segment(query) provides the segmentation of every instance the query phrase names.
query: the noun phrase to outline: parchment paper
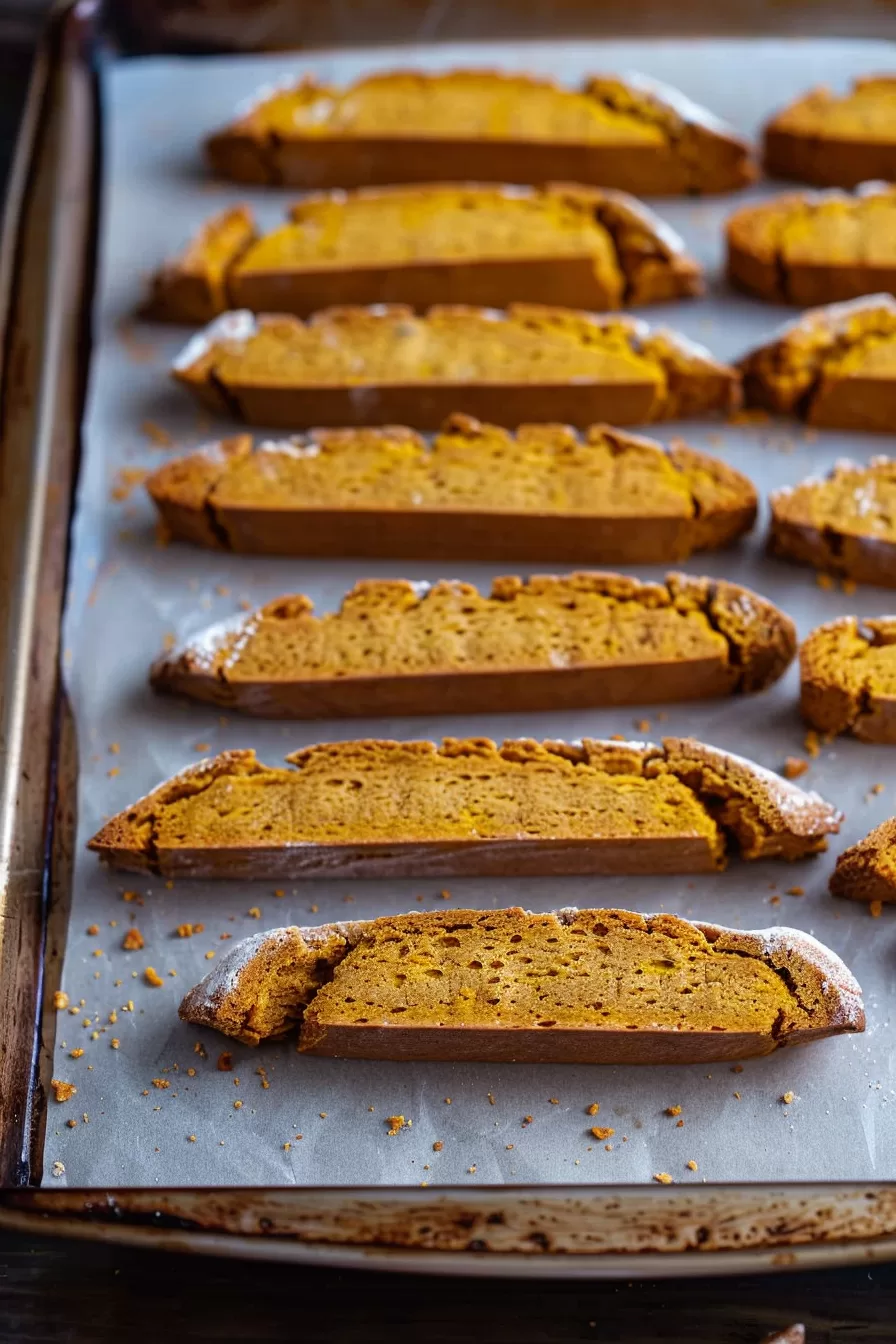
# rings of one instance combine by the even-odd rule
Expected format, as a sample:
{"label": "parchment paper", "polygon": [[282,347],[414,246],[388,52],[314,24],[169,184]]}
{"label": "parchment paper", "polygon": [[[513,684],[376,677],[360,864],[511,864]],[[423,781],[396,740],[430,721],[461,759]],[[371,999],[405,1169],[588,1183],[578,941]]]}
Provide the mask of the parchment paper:
{"label": "parchment paper", "polygon": [[[111,67],[104,76],[105,190],[93,366],[65,633],[65,671],[80,743],[79,850],[62,984],[77,1011],[58,1016],[54,1076],[79,1090],[66,1104],[49,1103],[44,1179],[79,1185],[520,1182],[645,1182],[664,1171],[676,1181],[895,1178],[892,999],[896,982],[896,910],[874,921],[865,907],[834,901],[825,890],[835,854],[894,810],[894,752],[843,738],[824,748],[802,781],[846,809],[847,822],[828,855],[795,866],[740,864],[717,876],[683,879],[461,881],[447,882],[451,907],[618,905],[646,912],[662,909],[748,929],[787,924],[814,933],[847,960],[866,990],[868,1033],[731,1067],[650,1068],[399,1065],[300,1058],[288,1043],[253,1051],[178,1022],[179,999],[236,940],[262,928],[444,906],[437,883],[312,882],[278,891],[266,884],[178,883],[109,874],[82,847],[101,822],[187,763],[227,747],[253,746],[267,762],[314,741],[368,735],[427,738],[447,733],[562,737],[688,733],[778,769],[788,754],[805,756],[795,667],[775,689],[757,698],[644,710],[293,724],[263,723],[151,695],[147,668],[168,635],[186,636],[240,607],[301,590],[327,611],[360,576],[402,576],[434,580],[445,575],[437,564],[256,559],[155,544],[151,509],[133,476],[211,436],[213,427],[167,379],[167,366],[189,332],[133,323],[144,277],[213,210],[236,199],[251,199],[265,225],[280,221],[290,193],[247,191],[207,182],[198,152],[200,136],[225,121],[260,83],[309,70],[342,82],[375,67],[471,64],[527,68],[573,80],[590,71],[637,69],[673,83],[751,135],[774,108],[811,85],[893,66],[893,49],[879,42],[598,43],[460,46],[293,58],[145,59]],[[719,273],[726,213],[778,185],[724,198],[656,203],[713,275],[708,298],[649,310],[725,357],[735,356],[791,313],[727,292]],[[763,491],[825,469],[846,451],[861,460],[895,449],[890,437],[807,433],[796,423],[739,426],[707,422],[675,426],[693,443],[743,468]],[[770,596],[795,617],[801,634],[839,613],[886,613],[895,599],[882,590],[821,590],[811,573],[764,558],[765,512],[753,539],[737,551],[696,556],[685,568],[741,581]],[[486,585],[496,572],[528,572],[524,555],[518,565],[453,564],[448,575]],[[133,922],[146,940],[143,950],[124,952],[121,939]],[[595,1123],[615,1130],[609,1151],[588,1132]],[[385,1119],[396,1114],[414,1123],[389,1138]],[[184,922],[205,927],[189,939],[174,932]],[[234,1069],[219,1072],[217,1058],[229,1049]],[[164,980],[159,988],[145,983],[148,965]]]}

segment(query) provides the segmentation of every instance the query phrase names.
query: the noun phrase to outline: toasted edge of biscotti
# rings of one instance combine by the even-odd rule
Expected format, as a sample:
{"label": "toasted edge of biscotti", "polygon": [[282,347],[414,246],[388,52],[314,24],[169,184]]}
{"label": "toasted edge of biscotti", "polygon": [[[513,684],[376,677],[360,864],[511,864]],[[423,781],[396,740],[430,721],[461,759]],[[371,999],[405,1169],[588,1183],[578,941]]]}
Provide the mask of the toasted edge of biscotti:
{"label": "toasted edge of biscotti", "polygon": [[[686,552],[667,555],[666,561],[685,559],[692,551],[717,549],[730,544],[753,527],[757,510],[757,493],[751,482],[736,469],[675,439],[668,448],[655,440],[598,423],[575,437],[586,443],[592,435],[609,436],[618,450],[648,448],[666,457],[687,480],[691,495],[693,514],[690,525],[694,540]],[[231,463],[240,463],[262,449],[248,434],[218,441],[183,457],[170,459],[145,480],[146,488],[165,528],[172,536],[212,549],[236,549],[216,510],[215,490],[225,479]],[[428,450],[423,437],[405,426],[362,429],[321,429],[284,441],[284,451],[292,453],[327,441],[342,442],[356,433],[392,439],[398,435],[424,453]],[[457,412],[442,424],[442,434],[461,434],[471,440],[500,433],[513,446],[531,425],[509,431],[481,423],[474,418]],[[550,515],[494,510],[497,523],[505,530],[512,525],[519,530],[519,554],[526,554],[526,520]],[[383,526],[376,535],[382,537],[382,556],[390,555],[389,539],[397,524],[415,514],[407,509],[382,509]],[[356,495],[342,510],[328,509],[332,527],[338,512],[350,534],[353,516],[363,504]],[[261,513],[268,509],[283,517],[282,503],[246,502],[244,512]],[[314,549],[303,549],[302,529],[290,530],[291,554],[316,554]],[[573,428],[557,425],[558,435],[575,435]],[[277,451],[276,443],[265,442],[264,452]],[[638,518],[626,523],[637,530]],[[297,505],[294,515],[301,518],[303,510]],[[582,561],[593,558],[588,552],[582,552]],[[597,512],[588,517],[610,519]],[[643,522],[650,523],[651,514],[643,514]],[[425,511],[439,513],[437,504]],[[228,513],[236,512],[236,506],[228,504]],[[557,513],[557,520],[573,516]],[[424,547],[418,558],[428,556]]]}
{"label": "toasted edge of biscotti", "polygon": [[876,647],[896,644],[896,615],[861,619],[854,616],[845,616],[812,629],[800,648],[801,713],[810,726],[825,734],[851,733],[862,741],[896,745],[896,695],[879,691],[863,674],[862,646],[868,651]]}
{"label": "toasted edge of biscotti", "polygon": [[[317,621],[312,601],[304,595],[289,595],[205,629],[182,646],[164,652],[151,667],[150,680],[155,690],[179,693],[250,714],[295,717],[365,716],[383,712],[383,693],[394,696],[396,713],[472,712],[501,705],[510,710],[527,697],[540,696],[552,707],[599,703],[581,677],[588,672],[619,672],[619,685],[608,703],[640,703],[645,691],[632,656],[559,665],[546,656],[541,663],[495,667],[492,663],[467,661],[423,667],[358,665],[349,671],[294,668],[293,676],[238,675],[242,652],[261,621]],[[700,611],[728,646],[710,674],[705,670],[707,654],[672,659],[645,652],[643,666],[651,669],[650,700],[677,699],[755,692],[772,685],[791,663],[797,646],[794,622],[768,600],[740,585],[671,572],[663,584],[645,583],[614,573],[581,572],[563,576],[502,577],[494,580],[487,603],[502,616],[532,589],[554,602],[593,594],[614,600],[614,611],[623,604],[678,611],[684,623],[691,612]],[[336,617],[348,603],[364,598],[391,600],[397,614],[437,605],[427,620],[439,621],[438,600],[446,586],[478,600],[479,593],[472,585],[453,583],[433,585],[402,580],[362,580],[345,596]],[[302,690],[301,704],[308,708],[290,711],[283,691],[291,684]],[[463,701],[445,703],[446,680],[454,680],[453,690],[468,682]],[[692,667],[690,693],[681,697],[681,670]],[[481,707],[479,697],[486,696],[489,704]],[[591,619],[583,609],[579,620]]]}
{"label": "toasted edge of biscotti", "polygon": [[[505,141],[467,135],[416,136],[409,130],[396,147],[392,137],[366,132],[362,137],[317,127],[313,137],[298,134],[287,142],[271,135],[264,121],[264,109],[273,92],[265,88],[237,119],[214,132],[204,142],[211,172],[225,179],[256,184],[312,186],[321,184],[321,154],[326,159],[329,146],[338,147],[342,178],[331,185],[372,185],[382,182],[412,180],[400,166],[408,145],[419,151],[450,147],[476,149],[476,168],[489,167],[487,178],[500,181],[508,176],[504,163],[510,148],[516,168],[512,180],[521,181],[519,149],[526,146],[532,157],[532,181],[543,181],[550,175],[544,169],[551,142],[513,139]],[[671,86],[633,71],[620,76],[593,75],[585,78],[576,90],[610,107],[637,116],[664,131],[674,174],[667,163],[658,191],[668,190],[674,178],[676,193],[733,191],[755,180],[757,171],[750,143],[725,122]],[[394,70],[363,76],[342,90],[307,75],[292,87],[337,96],[357,88],[411,74],[420,81],[434,83],[464,74],[463,70],[438,72]],[[526,79],[533,87],[565,90],[559,83],[542,77],[495,70],[470,72],[498,81]],[[587,175],[589,150],[607,151],[609,145],[584,141],[563,149],[581,150],[576,159],[582,180],[591,183]],[[632,184],[624,162],[630,141],[618,143],[620,176],[611,185],[626,187]],[[291,145],[308,147],[314,152],[313,162],[280,152]],[[384,172],[388,162],[393,173]],[[605,178],[592,185],[604,185]]]}
{"label": "toasted edge of biscotti", "polygon": [[[454,188],[466,197],[505,191],[508,202],[541,196],[558,198],[589,215],[610,237],[623,283],[618,307],[633,306],[700,295],[705,289],[702,267],[686,251],[683,239],[645,204],[627,193],[553,182],[542,188],[505,188],[471,183],[439,184],[441,191]],[[241,206],[219,212],[206,221],[178,255],[166,262],[153,276],[145,316],[169,322],[204,323],[237,306],[231,298],[240,263],[258,237],[250,209]],[[281,267],[271,266],[262,273],[265,282],[278,275],[291,286],[280,309],[304,316],[314,305],[293,306],[292,298],[300,298],[303,278],[339,277],[350,271],[388,273],[398,268],[406,280],[420,265],[430,269],[442,261],[449,272],[444,298],[458,296],[458,273],[467,268],[476,269],[485,258],[473,253],[463,257],[441,257],[423,252],[398,262],[362,253],[338,266],[309,257],[304,264],[286,261]],[[433,183],[309,194],[289,211],[291,222],[298,228],[311,207],[322,201],[334,201],[350,211],[353,203],[390,196],[424,200],[434,191]],[[534,262],[540,266],[550,253],[511,256],[505,303],[524,296],[526,268]],[[241,277],[238,299],[253,312],[264,306],[251,301],[252,271]],[[568,261],[578,267],[582,255],[558,252],[554,260],[561,269]],[[357,294],[358,303],[379,299],[379,284],[376,293]],[[615,306],[612,294],[603,299],[607,307]],[[224,239],[227,249],[223,263],[219,253]]]}
{"label": "toasted edge of biscotti", "polygon": [[890,817],[873,829],[862,839],[839,855],[829,881],[829,889],[832,895],[854,901],[890,903],[896,902],[896,817]]}
{"label": "toasted edge of biscotti", "polygon": [[[530,739],[505,740],[501,747],[487,738],[446,739],[441,742],[349,741],[306,748],[286,756],[287,767],[299,768],[314,753],[364,750],[382,755],[411,749],[426,756],[491,755],[517,761],[552,755],[574,764],[591,765],[615,775],[648,777],[669,772],[686,784],[717,830],[721,863],[727,850],[747,859],[776,858],[792,860],[824,850],[828,835],[838,830],[842,815],[815,792],[808,792],[750,760],[688,738],[665,738],[661,747],[651,743],[583,740],[579,743],[535,742]],[[201,792],[219,778],[256,775],[270,782],[288,772],[262,764],[251,750],[231,750],[187,767],[105,823],[87,846],[113,865],[129,871],[160,871],[154,840],[156,820],[160,810],[186,796]],[[242,852],[236,845],[223,850],[205,845],[203,862],[191,870],[194,876],[223,876],[226,865]],[[363,847],[363,840],[346,836],[338,845],[326,841],[300,845],[301,859]],[[386,866],[397,854],[418,855],[429,843],[424,837],[390,843]],[[470,837],[465,848],[482,854],[490,848],[505,854],[515,842]],[[283,865],[276,870],[294,877],[295,847],[282,846]],[[438,872],[450,875],[460,858],[449,852]],[[345,859],[336,875],[350,875],[350,863]],[[533,842],[549,847],[551,836]],[[533,837],[519,843],[531,850]],[[222,855],[223,865],[215,862],[216,853]]]}
{"label": "toasted edge of biscotti", "polygon": [[819,427],[868,429],[887,428],[867,412],[861,415],[836,403],[836,390],[847,381],[837,375],[836,361],[872,338],[896,336],[896,297],[888,293],[878,293],[810,309],[779,327],[765,343],[748,351],[736,364],[742,375],[746,405],[759,406],[777,413],[794,414]]}
{"label": "toasted edge of biscotti", "polygon": [[[375,920],[308,928],[288,927],[259,934],[238,943],[182,1001],[178,1015],[190,1024],[212,1028],[252,1046],[266,1039],[279,1039],[300,1024],[320,985],[330,979],[335,967],[382,925],[410,937],[487,913],[459,910],[447,917],[434,912],[417,912]],[[608,919],[607,937],[612,938],[613,925],[660,931],[669,936],[696,930],[721,951],[757,959],[780,974],[789,986],[803,1024],[773,1034],[746,1054],[770,1053],[774,1049],[839,1034],[864,1031],[865,1019],[860,987],[840,958],[811,936],[785,927],[749,932],[685,920],[673,915],[642,915],[620,910],[579,911],[573,908],[535,916],[516,907],[501,913],[521,919],[554,920],[560,928],[584,913]],[[715,1059],[724,1033],[658,1027],[631,1031],[632,1053],[626,1062],[655,1063],[679,1062],[682,1054],[674,1047],[683,1031],[698,1051],[689,1058]],[[386,1039],[377,1041],[377,1057],[401,1057],[401,1024],[391,1021]],[[522,1028],[506,1029],[506,1052],[489,1053],[489,1059],[513,1060]],[[619,1036],[619,1026],[580,1028],[582,1038],[591,1037],[590,1062],[596,1062],[593,1041],[603,1030]],[[450,1023],[431,1029],[437,1055],[440,1038],[450,1050],[450,1028],[463,1025]],[[551,1059],[551,1029],[533,1023],[532,1028],[545,1041],[543,1059]],[[303,1042],[300,1029],[299,1049],[310,1046],[318,1053],[332,1053],[315,1041]],[[264,1021],[255,1013],[261,998],[265,1006]],[[500,1032],[500,1023],[488,1024],[492,1032]]]}
{"label": "toasted edge of biscotti", "polygon": [[876,84],[893,85],[893,75],[886,74],[855,77],[847,95],[835,93],[825,85],[812,87],[780,109],[766,122],[762,132],[762,160],[765,171],[772,176],[807,182],[820,187],[849,189],[869,180],[892,180],[894,157],[896,153],[896,131],[891,141],[882,140],[879,136],[863,137],[860,129],[856,135],[844,136],[840,127],[831,135],[823,125],[823,117],[813,126],[800,127],[792,124],[793,112],[814,104],[819,111],[844,101],[863,87]]}
{"label": "toasted edge of biscotti", "polygon": [[770,494],[771,517],[767,551],[776,557],[859,582],[896,588],[896,535],[891,539],[869,535],[851,530],[848,525],[838,526],[829,520],[814,521],[808,502],[814,489],[843,474],[873,477],[875,469],[889,466],[893,460],[879,455],[864,465],[846,458],[839,460],[824,478],[810,477],[794,486],[781,487]]}

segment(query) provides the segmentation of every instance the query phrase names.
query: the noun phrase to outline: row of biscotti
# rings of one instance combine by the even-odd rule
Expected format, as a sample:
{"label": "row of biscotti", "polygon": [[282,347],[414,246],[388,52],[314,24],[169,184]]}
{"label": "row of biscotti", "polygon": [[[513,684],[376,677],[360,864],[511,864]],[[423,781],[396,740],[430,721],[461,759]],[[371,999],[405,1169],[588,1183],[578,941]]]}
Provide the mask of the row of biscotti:
{"label": "row of biscotti", "polygon": [[[702,269],[686,250],[682,239],[642,203],[623,193],[559,184],[540,189],[464,184],[394,187],[314,194],[292,207],[288,224],[259,237],[250,208],[237,205],[210,218],[180,254],[162,267],[153,280],[146,313],[162,320],[203,324],[231,308],[308,316],[330,304],[406,303],[418,309],[451,302],[502,308],[512,302],[546,303],[600,311],[698,295],[705,289]],[[729,277],[736,285],[769,301],[811,306],[879,292],[896,292],[896,187],[866,182],[854,196],[840,192],[790,194],[736,211],[726,226]]]}
{"label": "row of biscotti", "polygon": [[631,318],[535,305],[514,305],[505,311],[457,306],[431,309],[421,317],[402,305],[324,310],[305,322],[287,315],[256,315],[244,310],[223,314],[190,340],[173,367],[173,376],[210,409],[251,423],[289,427],[319,424],[368,425],[405,422],[424,430],[436,429],[456,408],[503,425],[545,419],[581,426],[600,420],[623,425],[701,415],[738,406],[743,391],[748,404],[799,415],[815,426],[884,431],[896,429],[896,299],[882,294],[811,310],[775,333],[769,342],[743,356],[737,369],[714,360],[707,350],[675,333]]}
{"label": "row of biscotti", "polygon": [[[206,149],[214,173],[240,182],[321,187],[464,179],[536,183],[560,179],[651,194],[731,191],[752,181],[757,174],[748,142],[713,115],[668,86],[637,74],[590,76],[576,90],[525,74],[472,69],[439,73],[411,70],[371,74],[342,89],[309,79],[263,94],[241,117],[209,138]],[[764,164],[771,173],[824,186],[850,186],[869,178],[896,178],[896,77],[878,74],[858,79],[849,93],[838,96],[825,89],[813,89],[771,118],[764,131]]]}
{"label": "row of biscotti", "polygon": [[[697,551],[723,548],[750,530],[756,518],[756,490],[742,473],[677,441],[667,449],[652,440],[596,424],[581,436],[563,425],[522,425],[515,434],[455,414],[431,443],[402,427],[327,430],[254,445],[248,434],[227,439],[165,464],[146,481],[167,534],[202,546],[255,554],[382,557],[447,560],[546,560],[593,564],[677,563]],[[896,459],[876,457],[866,466],[842,460],[828,475],[773,492],[769,548],[776,556],[861,582],[896,587]]]}

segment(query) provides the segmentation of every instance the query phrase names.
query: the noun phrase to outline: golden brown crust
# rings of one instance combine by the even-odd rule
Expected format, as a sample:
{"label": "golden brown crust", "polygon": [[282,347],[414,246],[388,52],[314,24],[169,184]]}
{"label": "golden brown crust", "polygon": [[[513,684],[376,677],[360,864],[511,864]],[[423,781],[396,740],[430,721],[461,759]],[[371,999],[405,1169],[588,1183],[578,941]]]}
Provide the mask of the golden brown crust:
{"label": "golden brown crust", "polygon": [[421,429],[436,429],[461,401],[470,415],[505,424],[544,420],[581,425],[601,419],[621,424],[695,416],[733,408],[740,399],[739,377],[733,369],[714,360],[708,351],[677,334],[630,319],[533,304],[513,304],[505,310],[439,305],[418,316],[403,305],[323,309],[305,322],[289,315],[252,314],[242,309],[222,315],[189,342],[173,366],[172,375],[207,407],[251,423],[282,426],[335,423],[354,425],[411,422]]}
{"label": "golden brown crust", "polygon": [[645,205],[624,193],[556,183],[534,189],[459,183],[364,189],[309,195],[290,210],[290,222],[259,238],[244,206],[209,219],[179,258],[167,264],[155,277],[149,315],[169,321],[204,323],[232,308],[307,316],[330,305],[408,304],[417,309],[453,303],[501,307],[518,300],[604,310],[693,296],[703,291],[702,268],[686,253],[682,239]]}
{"label": "golden brown crust", "polygon": [[564,425],[522,425],[513,433],[457,413],[446,421],[430,449],[419,435],[401,426],[359,430],[320,430],[276,444],[260,443],[253,452],[246,436],[167,463],[146,481],[147,490],[171,534],[196,543],[240,552],[313,556],[350,555],[444,559],[543,560],[606,564],[678,562],[698,550],[726,547],[753,526],[757,504],[754,486],[734,468],[676,441],[666,450],[656,441],[595,424],[579,435]]}
{"label": "golden brown crust", "polygon": [[277,929],[240,943],[182,1002],[180,1016],[191,1023],[211,1027],[250,1044],[282,1036],[300,1021],[299,1050],[318,1054],[372,1058],[615,1063],[680,1063],[748,1057],[865,1028],[860,988],[840,959],[817,941],[792,929],[745,932],[689,922],[673,915],[643,915],[617,910],[566,910],[540,915],[514,908],[496,911],[419,912],[341,926]]}
{"label": "golden brown crust", "polygon": [[896,299],[885,292],[813,309],[778,330],[770,341],[749,352],[739,362],[746,402],[779,413],[798,415],[814,426],[886,432],[896,431]]}
{"label": "golden brown crust", "polygon": [[706,698],[765,689],[783,673],[795,653],[794,624],[771,603],[737,584],[670,573],[662,586],[608,573],[578,573],[566,576],[503,577],[495,580],[489,597],[465,583],[416,584],[399,580],[366,580],[356,585],[333,615],[314,617],[312,601],[300,595],[279,598],[256,611],[210,628],[181,648],[166,653],[152,666],[151,681],[156,690],[175,692],[257,716],[295,718],[359,717],[462,712],[521,712],[594,705],[631,704]]}
{"label": "golden brown crust", "polygon": [[772,117],[764,129],[764,166],[771,175],[807,182],[817,186],[850,188],[869,180],[893,181],[896,176],[896,133],[893,129],[896,104],[896,82],[890,74],[859,77],[845,94],[836,94],[824,85],[811,89]]}
{"label": "golden brown crust", "polygon": [[687,739],[666,739],[661,747],[642,743],[505,741],[500,747],[485,738],[445,739],[443,743],[367,741],[322,744],[287,756],[288,769],[263,766],[251,751],[230,752],[191,767],[109,821],[88,845],[118,868],[202,877],[292,878],[322,874],[340,877],[709,871],[724,866],[727,848],[750,858],[773,857],[792,859],[818,852],[839,826],[840,814],[821,798],[746,760]]}
{"label": "golden brown crust", "polygon": [[[537,184],[558,179],[654,195],[733,190],[755,179],[749,144],[723,123],[670,87],[638,75],[588,77],[577,91],[526,74],[457,70],[439,74],[416,71],[395,71],[366,76],[344,90],[319,84],[312,78],[263,98],[238,120],[211,136],[205,145],[212,172],[229,180],[320,188],[414,182],[471,180]],[[516,126],[513,134],[483,136],[480,126],[497,121]]]}
{"label": "golden brown crust", "polygon": [[847,460],[840,461],[825,478],[810,478],[795,487],[786,487],[772,493],[769,551],[778,557],[861,582],[890,587],[896,586],[896,528],[893,521],[896,502],[896,460],[877,456],[866,466]]}
{"label": "golden brown crust", "polygon": [[896,817],[891,817],[875,828],[861,840],[839,855],[828,888],[834,896],[856,901],[892,903],[896,900]]}
{"label": "golden brown crust", "polygon": [[865,742],[896,744],[896,615],[861,620],[848,616],[818,627],[811,632],[800,648],[801,708],[803,717],[808,724],[824,734],[851,733]]}
{"label": "golden brown crust", "polygon": [[810,307],[840,302],[877,292],[896,293],[896,253],[892,242],[896,220],[896,188],[880,182],[864,182],[852,195],[839,191],[793,193],[740,209],[728,218],[726,228],[728,277],[734,284],[770,302]]}

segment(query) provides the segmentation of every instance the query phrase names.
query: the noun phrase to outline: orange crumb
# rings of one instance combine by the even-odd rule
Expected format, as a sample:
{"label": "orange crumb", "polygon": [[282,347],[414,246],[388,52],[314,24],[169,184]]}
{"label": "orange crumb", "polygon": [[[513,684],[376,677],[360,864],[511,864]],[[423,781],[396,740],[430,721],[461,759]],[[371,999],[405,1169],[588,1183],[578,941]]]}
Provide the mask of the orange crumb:
{"label": "orange crumb", "polygon": [[447,901],[451,899],[451,893],[447,889],[443,889],[440,893],[441,900]]}
{"label": "orange crumb", "polygon": [[505,1145],[505,1149],[508,1150],[513,1150],[515,1146],[511,1143]]}
{"label": "orange crumb", "polygon": [[230,595],[230,589],[227,585],[219,584],[215,588],[215,593],[223,597],[226,597]]}
{"label": "orange crumb", "polygon": [[205,959],[209,960],[214,959],[215,955],[215,950],[208,950],[205,954]]}
{"label": "orange crumb", "polygon": [[432,1145],[432,1150],[437,1152],[442,1151],[444,1147],[444,1143],[441,1141],[435,1141]]}
{"label": "orange crumb", "polygon": [[876,783],[871,786],[870,792],[875,796],[880,795],[884,790],[886,786],[882,783]]}
{"label": "orange crumb", "polygon": [[698,1163],[692,1159],[686,1163],[686,1168],[695,1173],[698,1169]]}
{"label": "orange crumb", "polygon": [[672,1117],[676,1117],[682,1114],[682,1105],[674,1105],[665,1108],[665,1115]]}
{"label": "orange crumb", "polygon": [[122,943],[123,950],[139,950],[143,948],[145,944],[143,936],[137,927],[131,927],[125,934]]}
{"label": "orange crumb", "polygon": [[204,924],[198,924],[184,923],[177,926],[176,933],[180,938],[188,938],[204,931]]}
{"label": "orange crumb", "polygon": [[833,586],[833,580],[830,575],[822,572],[817,572],[815,576],[815,580],[818,587],[824,590],[830,590]]}
{"label": "orange crumb", "polygon": [[83,1048],[78,1047],[69,1052],[71,1058],[75,1059],[79,1058],[83,1056],[85,1052]]}
{"label": "orange crumb", "polygon": [[232,939],[233,935],[229,932],[226,931],[219,934],[219,940],[227,940]]}
{"label": "orange crumb", "polygon": [[844,578],[841,581],[841,588],[844,594],[851,596],[855,594],[858,585],[854,579]]}
{"label": "orange crumb", "polygon": [[559,1098],[549,1098],[549,1104],[555,1105],[559,1105]]}
{"label": "orange crumb", "polygon": [[143,906],[143,900],[139,893],[132,891],[122,891],[122,899],[126,902],[136,903]]}
{"label": "orange crumb", "polygon": [[243,1103],[240,1099],[233,1102],[233,1109],[238,1110],[243,1107]]}
{"label": "orange crumb", "polygon": [[869,913],[874,918],[878,918],[882,916],[883,904],[882,900],[878,899],[870,902],[869,907]]}
{"label": "orange crumb", "polygon": [[52,1079],[51,1086],[57,1103],[63,1103],[67,1101],[77,1093],[77,1087],[72,1083],[56,1079]]}
{"label": "orange crumb", "polygon": [[151,1080],[152,1082],[152,1086],[159,1090],[166,1090],[170,1088],[170,1083],[168,1080],[160,1078],[155,1078]]}
{"label": "orange crumb", "polygon": [[106,772],[108,778],[116,778],[120,773],[120,768],[116,766],[109,768]]}
{"label": "orange crumb", "polygon": [[773,895],[770,899],[769,903],[773,906],[779,906],[781,903],[781,898],[777,895]]}
{"label": "orange crumb", "polygon": [[786,889],[786,894],[790,896],[798,897],[805,895],[805,889],[799,885],[795,885]]}
{"label": "orange crumb", "polygon": [[94,958],[98,958],[104,955],[103,949],[99,948],[93,949],[92,955]]}
{"label": "orange crumb", "polygon": [[781,1096],[780,1100],[784,1105],[789,1105],[795,1100],[795,1094],[791,1091],[787,1091]]}
{"label": "orange crumb", "polygon": [[168,447],[172,445],[173,441],[172,436],[164,429],[151,420],[146,419],[141,424],[141,431],[155,446],[162,447]]}
{"label": "orange crumb", "polygon": [[600,1127],[596,1126],[590,1128],[590,1132],[597,1140],[605,1140],[611,1137],[615,1134],[615,1129],[611,1127]]}
{"label": "orange crumb", "polygon": [[641,719],[633,722],[637,732],[646,733],[650,731],[651,725],[650,721],[647,719]]}
{"label": "orange crumb", "polygon": [[193,1067],[188,1067],[186,1071],[189,1077],[195,1077],[197,1070]]}
{"label": "orange crumb", "polygon": [[205,752],[210,750],[210,743],[202,741],[194,744],[194,750],[198,752]]}
{"label": "orange crumb", "polygon": [[522,1122],[522,1127],[526,1127],[533,1122],[533,1115],[525,1115]]}
{"label": "orange crumb", "polygon": [[315,914],[319,912],[319,906],[316,904],[312,904],[309,908],[309,912]]}
{"label": "orange crumb", "polygon": [[160,987],[164,982],[161,976],[159,976],[153,967],[146,967],[144,973],[144,978],[147,984],[153,987]]}
{"label": "orange crumb", "polygon": [[384,1122],[388,1127],[387,1132],[389,1137],[397,1135],[400,1130],[406,1127],[408,1123],[403,1115],[394,1115],[396,1116],[387,1117]]}
{"label": "orange crumb", "polygon": [[110,1047],[116,1050],[120,1048],[120,1042],[119,1038],[112,1038],[110,1042]]}
{"label": "orange crumb", "polygon": [[818,733],[814,729],[809,729],[805,735],[804,744],[805,749],[811,758],[817,758],[820,752],[820,745]]}
{"label": "orange crumb", "polygon": [[663,1172],[653,1173],[653,1180],[664,1185],[670,1185],[673,1183],[673,1179],[669,1173]]}
{"label": "orange crumb", "polygon": [[274,894],[275,898],[282,899],[286,896],[285,890],[281,889],[275,889]]}
{"label": "orange crumb", "polygon": [[741,1094],[737,1091],[736,1091],[732,1094],[735,1099],[740,1100],[741,1100]]}
{"label": "orange crumb", "polygon": [[742,1073],[744,1070],[743,1065],[737,1064],[732,1067],[731,1071],[736,1074]]}
{"label": "orange crumb", "polygon": [[218,1071],[231,1072],[233,1068],[232,1056],[231,1052],[226,1051],[219,1054],[216,1066]]}
{"label": "orange crumb", "polygon": [[259,919],[262,913],[260,908],[256,906],[250,908],[247,912],[248,916],[255,919]]}
{"label": "orange crumb", "polygon": [[788,756],[785,760],[782,770],[783,775],[788,779],[792,780],[800,777],[809,770],[808,762],[799,757],[792,756]]}
{"label": "orange crumb", "polygon": [[99,931],[99,926],[96,924],[92,924],[87,927],[86,932],[88,935],[93,936],[98,935]]}
{"label": "orange crumb", "polygon": [[194,1133],[187,1136],[189,1142],[194,1143],[197,1141],[197,1137]]}
{"label": "orange crumb", "polygon": [[128,500],[136,486],[142,484],[148,474],[145,470],[133,467],[123,467],[116,474],[110,493],[113,500],[119,502]]}
{"label": "orange crumb", "polygon": [[63,1010],[69,1006],[69,997],[67,993],[61,990],[55,992],[53,998],[53,1008],[59,1011]]}
{"label": "orange crumb", "polygon": [[109,753],[115,755],[120,754],[120,744],[117,742],[111,742],[108,748]]}
{"label": "orange crumb", "polygon": [[599,1103],[593,1101],[586,1109],[586,1113],[591,1116],[595,1115],[599,1113],[600,1107]]}

